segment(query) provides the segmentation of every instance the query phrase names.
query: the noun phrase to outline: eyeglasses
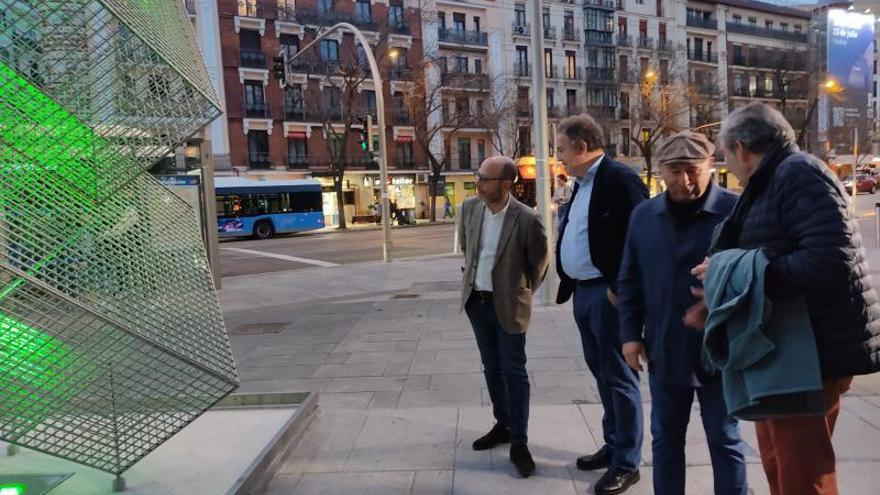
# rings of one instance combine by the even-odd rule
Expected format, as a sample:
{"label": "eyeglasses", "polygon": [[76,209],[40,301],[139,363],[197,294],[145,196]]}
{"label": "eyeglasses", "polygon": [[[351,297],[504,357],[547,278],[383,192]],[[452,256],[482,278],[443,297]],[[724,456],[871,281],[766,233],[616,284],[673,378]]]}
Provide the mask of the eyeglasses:
{"label": "eyeglasses", "polygon": [[490,177],[484,176],[478,172],[474,172],[474,177],[477,182],[494,181],[499,181],[510,180],[516,183],[516,177],[512,178],[506,177]]}

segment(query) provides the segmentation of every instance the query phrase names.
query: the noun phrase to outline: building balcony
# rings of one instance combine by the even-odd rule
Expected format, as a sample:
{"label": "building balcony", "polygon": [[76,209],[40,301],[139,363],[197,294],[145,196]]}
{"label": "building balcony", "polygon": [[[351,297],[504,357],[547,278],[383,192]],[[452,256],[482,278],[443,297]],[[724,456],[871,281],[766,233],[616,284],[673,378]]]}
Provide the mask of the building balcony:
{"label": "building balcony", "polygon": [[728,32],[750,35],[765,38],[770,38],[788,41],[806,43],[808,40],[806,33],[801,33],[785,31],[774,29],[768,29],[765,27],[746,25],[739,23],[727,22],[726,27]]}
{"label": "building balcony", "polygon": [[595,7],[610,10],[614,10],[617,6],[615,0],[583,0],[582,5],[585,7]]}
{"label": "building balcony", "polygon": [[522,102],[518,103],[516,109],[517,117],[522,118],[531,118],[532,114],[532,107],[527,103]]}
{"label": "building balcony", "polygon": [[512,30],[513,36],[518,37],[530,37],[530,26],[528,23],[524,23],[514,22],[512,25]]}
{"label": "building balcony", "polygon": [[264,18],[262,2],[255,0],[241,0],[237,2],[237,14],[239,17]]}
{"label": "building balcony", "polygon": [[718,64],[718,57],[717,53],[699,52],[689,52],[687,56],[689,61],[713,64]]}
{"label": "building balcony", "polygon": [[240,66],[250,68],[265,69],[267,68],[265,55],[261,50],[245,49],[240,49]]}
{"label": "building balcony", "polygon": [[557,79],[562,77],[561,71],[556,66],[552,66],[546,67],[545,65],[545,77],[549,79]]}
{"label": "building balcony", "polygon": [[488,74],[479,74],[463,71],[450,70],[441,74],[441,82],[443,86],[453,87],[483,91],[489,89],[489,78]]}
{"label": "building balcony", "polygon": [[290,72],[294,73],[315,74],[319,74],[330,75],[341,71],[341,62],[338,60],[325,60],[314,58],[299,57],[290,64]]}
{"label": "building balcony", "polygon": [[571,68],[565,67],[563,73],[564,71],[564,79],[571,81],[579,81],[584,80],[584,76],[583,69],[579,68]]}
{"label": "building balcony", "polygon": [[766,56],[766,54],[761,54],[753,60],[749,60],[744,56],[735,56],[730,59],[730,65],[754,68],[773,69],[782,69],[786,71],[802,71],[806,72],[808,69],[808,62],[805,56],[791,56],[786,53],[783,60],[775,56]]}
{"label": "building balcony", "polygon": [[[326,170],[332,168],[334,162],[329,156],[313,157],[292,157],[288,156],[288,166],[291,168],[305,168],[317,170]],[[341,156],[336,159],[336,163],[340,163],[344,165],[346,169],[359,170],[378,170],[378,164],[370,155],[347,155]],[[296,159],[295,163],[291,164],[292,159]]]}
{"label": "building balcony", "polygon": [[484,47],[488,47],[488,37],[487,33],[478,31],[459,30],[438,28],[439,41],[441,42]]}
{"label": "building balcony", "polygon": [[548,106],[547,110],[547,114],[548,118],[557,119],[564,117],[562,108],[557,106]]}
{"label": "building balcony", "polygon": [[585,69],[585,80],[590,81],[612,82],[615,78],[615,68],[605,68],[589,67]]}
{"label": "building balcony", "polygon": [[654,40],[652,38],[645,36],[639,36],[637,39],[637,47],[640,49],[645,49],[649,50],[653,49],[654,44]]}
{"label": "building balcony", "polygon": [[627,48],[632,47],[632,41],[629,35],[617,35],[617,46]]}
{"label": "building balcony", "polygon": [[402,111],[399,110],[394,113],[394,120],[396,124],[401,125],[413,125],[413,120],[412,115],[407,111],[404,110]]}
{"label": "building balcony", "polygon": [[686,20],[686,24],[688,27],[705,28],[703,29],[717,30],[718,25],[717,20],[718,19],[693,16],[687,16]]}
{"label": "building balcony", "polygon": [[246,118],[259,118],[266,119],[271,118],[270,108],[267,102],[263,101],[258,101],[254,102],[243,102],[243,116]]}
{"label": "building balcony", "polygon": [[557,36],[557,31],[555,26],[544,26],[543,31],[543,35],[545,40],[556,40]]}
{"label": "building balcony", "polygon": [[284,120],[287,121],[297,122],[314,121],[319,119],[311,112],[307,112],[305,108],[301,105],[295,105],[291,106],[287,105],[284,108]]}
{"label": "building balcony", "polygon": [[468,156],[460,156],[456,158],[446,158],[444,161],[446,170],[476,170],[480,165],[476,157]]}
{"label": "building balcony", "polygon": [[325,11],[312,7],[297,7],[295,14],[296,21],[303,24],[318,26],[329,26],[341,22],[347,22],[367,31],[377,31],[378,27],[375,21],[372,17],[363,16],[353,13],[333,11]]}
{"label": "building balcony", "polygon": [[393,80],[408,81],[412,80],[413,76],[413,72],[410,67],[402,66],[392,66],[390,70],[390,78]]}
{"label": "building balcony", "polygon": [[664,38],[657,39],[657,50],[661,52],[670,52],[674,51],[674,45],[672,41]]}
{"label": "building balcony", "polygon": [[586,108],[587,113],[594,117],[601,118],[616,118],[616,107],[612,106],[604,105],[591,105]]}
{"label": "building balcony", "polygon": [[808,96],[805,91],[798,89],[791,89],[787,91],[771,90],[759,87],[752,89],[744,87],[734,87],[731,93],[734,97],[757,98],[763,98],[780,100],[784,99],[793,100],[806,100]]}
{"label": "building balcony", "polygon": [[301,155],[295,155],[291,156],[289,155],[287,160],[288,168],[293,169],[305,169],[309,168],[310,160],[309,156]]}
{"label": "building balcony", "polygon": [[613,33],[609,32],[595,31],[589,30],[585,32],[585,43],[589,46],[613,46],[614,44]]}
{"label": "building balcony", "polygon": [[617,78],[620,83],[635,83],[638,78],[635,71],[627,69],[621,69],[617,70]]}
{"label": "building balcony", "polygon": [[407,23],[403,22],[391,22],[389,25],[389,29],[392,34],[405,35],[411,35],[411,31],[410,27]]}
{"label": "building balcony", "polygon": [[566,113],[570,116],[574,115],[578,115],[584,112],[582,107],[581,107],[577,105],[567,105],[565,109]]}
{"label": "building balcony", "polygon": [[563,41],[580,42],[581,37],[580,32],[572,27],[573,28],[569,28],[563,29],[563,35],[562,37]]}
{"label": "building balcony", "polygon": [[515,77],[530,77],[531,75],[530,70],[530,66],[526,65],[516,64],[514,67],[514,73]]}
{"label": "building balcony", "polygon": [[248,164],[250,168],[255,169],[267,169],[271,168],[271,163],[270,154],[267,152],[258,152],[248,151]]}

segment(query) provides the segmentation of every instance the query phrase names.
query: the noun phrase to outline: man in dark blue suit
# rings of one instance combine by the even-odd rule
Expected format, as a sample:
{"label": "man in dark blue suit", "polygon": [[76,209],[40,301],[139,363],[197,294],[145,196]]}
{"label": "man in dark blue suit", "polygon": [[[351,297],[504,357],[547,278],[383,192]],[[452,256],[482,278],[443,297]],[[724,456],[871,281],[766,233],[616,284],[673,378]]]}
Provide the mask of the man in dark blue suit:
{"label": "man in dark blue suit", "polygon": [[736,420],[726,413],[720,376],[704,368],[701,349],[702,334],[687,327],[683,320],[688,309],[699,301],[692,292],[701,284],[691,273],[691,268],[703,260],[709,247],[714,228],[731,212],[737,200],[736,195],[711,182],[711,169],[715,146],[702,134],[685,131],[669,137],[658,151],[661,176],[667,187],[666,192],[641,204],[632,214],[618,283],[622,349],[626,361],[633,370],[642,371],[641,360],[647,360],[652,401],[651,420],[654,494],[659,495],[683,495],[685,491],[685,437],[694,395],[698,397],[703,425],[707,438],[713,467],[715,495],[743,495],[747,494],[745,458]]}
{"label": "man in dark blue suit", "polygon": [[621,494],[639,480],[643,425],[638,373],[628,367],[622,355],[616,302],[617,280],[630,215],[634,208],[648,197],[647,189],[637,174],[628,167],[612,160],[604,154],[604,132],[591,116],[585,114],[565,119],[559,124],[557,140],[558,156],[576,179],[572,197],[561,212],[557,250],[557,270],[561,280],[557,300],[561,305],[574,295],[573,311],[580,335],[586,362],[595,379],[604,411],[602,423],[605,444],[597,453],[577,458],[577,468],[586,470],[609,468],[594,486],[596,495]]}

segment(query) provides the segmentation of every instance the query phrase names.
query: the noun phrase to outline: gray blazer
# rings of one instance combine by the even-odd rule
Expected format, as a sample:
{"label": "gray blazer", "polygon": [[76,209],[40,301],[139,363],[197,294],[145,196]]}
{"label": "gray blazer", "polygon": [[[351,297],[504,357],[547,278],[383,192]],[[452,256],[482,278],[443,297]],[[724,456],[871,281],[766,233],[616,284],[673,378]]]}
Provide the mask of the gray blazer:
{"label": "gray blazer", "polygon": [[[548,267],[547,238],[544,227],[538,216],[531,209],[511,196],[509,205],[500,233],[495,263],[492,272],[493,300],[497,316],[504,330],[510,334],[521,334],[526,332],[530,320],[532,305],[532,292],[542,283]],[[460,243],[465,255],[465,264],[463,268],[463,285],[461,298],[462,311],[473,290],[480,245],[485,204],[479,198],[470,198],[463,203],[461,210]]]}

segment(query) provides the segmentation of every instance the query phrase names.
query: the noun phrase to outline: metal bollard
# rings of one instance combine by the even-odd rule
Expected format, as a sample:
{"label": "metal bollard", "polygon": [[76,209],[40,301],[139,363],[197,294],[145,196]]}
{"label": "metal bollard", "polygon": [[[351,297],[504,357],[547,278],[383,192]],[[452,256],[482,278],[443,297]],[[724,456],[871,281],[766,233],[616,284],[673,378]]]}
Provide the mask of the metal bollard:
{"label": "metal bollard", "polygon": [[460,245],[460,238],[459,234],[461,226],[461,221],[460,216],[461,210],[461,204],[456,210],[454,217],[454,232],[453,247],[452,254],[462,254],[462,248]]}
{"label": "metal bollard", "polygon": [[875,247],[880,248],[880,203],[875,203]]}

